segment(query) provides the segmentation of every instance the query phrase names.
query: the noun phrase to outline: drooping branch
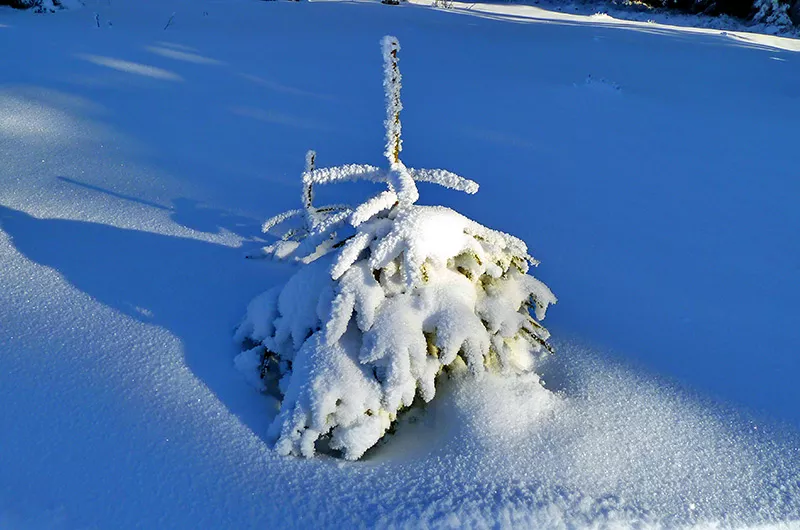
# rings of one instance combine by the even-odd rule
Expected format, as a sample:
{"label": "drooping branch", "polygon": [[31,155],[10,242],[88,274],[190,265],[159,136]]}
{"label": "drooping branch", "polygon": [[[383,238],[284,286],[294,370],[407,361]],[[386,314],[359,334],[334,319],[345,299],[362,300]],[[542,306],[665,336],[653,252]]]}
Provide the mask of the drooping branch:
{"label": "drooping branch", "polygon": [[415,181],[425,182],[437,184],[441,186],[470,194],[476,194],[480,186],[476,182],[458,175],[447,170],[437,169],[420,169],[408,168],[408,172]]}

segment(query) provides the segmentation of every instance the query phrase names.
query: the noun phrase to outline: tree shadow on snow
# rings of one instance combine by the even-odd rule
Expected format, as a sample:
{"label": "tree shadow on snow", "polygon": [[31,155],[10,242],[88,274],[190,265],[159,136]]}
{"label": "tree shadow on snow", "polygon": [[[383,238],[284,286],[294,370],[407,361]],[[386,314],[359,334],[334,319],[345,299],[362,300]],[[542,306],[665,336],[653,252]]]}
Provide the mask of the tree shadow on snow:
{"label": "tree shadow on snow", "polygon": [[235,234],[247,240],[262,241],[260,234],[260,223],[250,218],[244,216],[233,214],[224,210],[207,206],[196,200],[187,198],[179,198],[173,199],[171,208],[138,198],[126,195],[110,190],[63,176],[56,178],[63,182],[110,196],[161,210],[170,212],[170,218],[178,224],[187,228],[201,232],[217,234],[224,230]]}
{"label": "tree shadow on snow", "polygon": [[[268,423],[267,402],[259,399],[235,369],[232,360],[238,349],[230,337],[250,298],[269,287],[280,273],[279,266],[244,259],[242,249],[198,240],[114,227],[98,223],[59,219],[41,219],[0,204],[0,229],[9,235],[15,248],[28,259],[57,271],[72,285],[101,303],[143,323],[154,324],[167,330],[182,341],[186,364],[199,379],[209,387],[230,411],[236,415],[258,436],[264,436]],[[122,348],[126,339],[124,335],[120,339]]]}

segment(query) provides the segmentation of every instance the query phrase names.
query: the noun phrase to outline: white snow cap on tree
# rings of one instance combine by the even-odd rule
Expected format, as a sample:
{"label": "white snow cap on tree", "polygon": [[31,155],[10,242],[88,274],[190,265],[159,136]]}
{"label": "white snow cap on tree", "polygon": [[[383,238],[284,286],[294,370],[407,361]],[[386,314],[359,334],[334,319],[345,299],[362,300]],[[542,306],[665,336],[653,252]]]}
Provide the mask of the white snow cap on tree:
{"label": "white snow cap on tree", "polygon": [[[320,439],[349,459],[357,459],[382,438],[402,409],[419,398],[427,402],[434,398],[436,378],[447,367],[466,367],[476,376],[488,369],[510,374],[532,371],[538,354],[550,352],[549,333],[539,322],[556,299],[545,284],[527,274],[530,265],[537,265],[520,239],[485,227],[443,206],[418,206],[417,180],[475,194],[479,185],[446,170],[420,170],[408,168],[400,161],[400,75],[397,65],[398,40],[392,36],[382,39],[387,105],[386,133],[388,169],[356,164],[317,169],[315,152],[309,152],[303,177],[302,208],[275,216],[264,224],[264,231],[279,235],[280,241],[263,249],[262,255],[299,262],[300,268],[285,285],[269,290],[252,301],[235,337],[248,348],[236,358],[236,364],[261,390],[276,382],[282,405],[269,430],[278,453],[312,456]],[[385,189],[359,205],[314,206],[314,185],[361,180],[384,184]]]}

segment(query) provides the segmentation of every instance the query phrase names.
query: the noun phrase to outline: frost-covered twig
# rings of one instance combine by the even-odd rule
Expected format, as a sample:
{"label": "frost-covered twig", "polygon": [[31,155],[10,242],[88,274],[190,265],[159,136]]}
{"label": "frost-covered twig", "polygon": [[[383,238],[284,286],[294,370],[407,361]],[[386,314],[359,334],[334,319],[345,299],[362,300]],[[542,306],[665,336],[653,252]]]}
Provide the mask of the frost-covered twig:
{"label": "frost-covered twig", "polygon": [[382,48],[384,60],[384,86],[387,103],[387,112],[385,124],[386,132],[386,144],[385,155],[391,166],[401,161],[399,157],[402,147],[400,113],[402,109],[402,103],[400,98],[401,76],[398,65],[399,59],[397,55],[400,48],[398,38],[391,36],[385,36],[382,40]]}
{"label": "frost-covered twig", "polygon": [[446,170],[438,169],[415,169],[409,168],[408,171],[415,181],[434,183],[449,188],[471,194],[476,194],[480,186],[475,182],[465,178]]}

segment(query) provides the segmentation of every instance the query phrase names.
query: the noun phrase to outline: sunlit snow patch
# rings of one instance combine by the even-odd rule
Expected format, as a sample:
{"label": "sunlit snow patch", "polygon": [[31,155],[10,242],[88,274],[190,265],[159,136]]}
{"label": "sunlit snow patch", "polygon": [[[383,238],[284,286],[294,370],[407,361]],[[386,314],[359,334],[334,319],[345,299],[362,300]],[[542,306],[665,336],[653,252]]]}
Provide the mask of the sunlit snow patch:
{"label": "sunlit snow patch", "polygon": [[182,77],[170,71],[149,65],[108,57],[86,54],[78,54],[77,57],[97,65],[128,73],[162,80],[177,81],[183,81]]}
{"label": "sunlit snow patch", "polygon": [[77,128],[74,120],[67,114],[59,110],[45,105],[38,101],[24,97],[0,94],[0,138],[4,137],[31,142],[51,142],[64,143],[64,139]]}

